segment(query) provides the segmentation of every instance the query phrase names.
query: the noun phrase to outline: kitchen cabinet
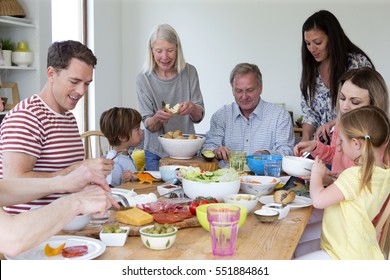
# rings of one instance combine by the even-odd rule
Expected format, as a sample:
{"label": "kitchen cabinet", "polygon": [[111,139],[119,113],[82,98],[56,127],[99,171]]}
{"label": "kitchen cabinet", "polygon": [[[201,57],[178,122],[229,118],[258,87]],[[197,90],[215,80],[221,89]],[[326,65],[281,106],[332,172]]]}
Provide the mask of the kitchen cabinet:
{"label": "kitchen cabinet", "polygon": [[29,67],[9,66],[0,66],[0,81],[10,83],[17,83],[19,94],[19,99],[21,100],[39,92],[46,81],[46,67],[45,62],[47,53],[47,49],[51,43],[51,0],[18,0],[24,9],[26,14],[26,18],[6,17],[0,17],[0,37],[12,40],[16,44],[20,41],[26,41],[29,49],[34,53],[34,61]]}

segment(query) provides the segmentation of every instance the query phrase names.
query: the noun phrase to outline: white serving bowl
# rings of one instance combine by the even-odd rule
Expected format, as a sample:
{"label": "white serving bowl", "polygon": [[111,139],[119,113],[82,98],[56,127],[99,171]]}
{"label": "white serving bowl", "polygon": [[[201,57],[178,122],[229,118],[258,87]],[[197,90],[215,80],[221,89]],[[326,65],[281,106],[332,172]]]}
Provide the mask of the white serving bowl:
{"label": "white serving bowl", "polygon": [[240,182],[239,180],[228,182],[210,182],[208,183],[188,180],[184,178],[182,179],[183,191],[189,198],[194,199],[199,196],[209,197],[210,196],[215,198],[220,201],[222,201],[223,197],[227,195],[234,194],[238,194],[240,187]]}
{"label": "white serving bowl", "polygon": [[165,182],[170,181],[176,178],[176,175],[180,168],[186,168],[186,166],[172,165],[167,165],[165,166],[160,166],[159,169],[160,174],[163,181]]}
{"label": "white serving bowl", "polygon": [[176,227],[173,227],[174,231],[169,233],[159,234],[144,233],[144,229],[154,227],[154,225],[150,225],[140,228],[139,232],[143,243],[147,248],[154,250],[162,250],[169,249],[174,243],[176,238],[177,232],[178,231]]}
{"label": "white serving bowl", "polygon": [[241,185],[240,183],[241,189],[244,193],[245,193],[254,195],[258,197],[263,196],[269,194],[274,191],[276,186],[280,183],[280,179],[275,177],[267,176],[253,176],[247,175],[249,176],[241,176],[240,179]]}
{"label": "white serving bowl", "polygon": [[311,172],[312,165],[314,164],[314,160],[306,158],[293,156],[284,156],[282,160],[282,168],[284,172],[291,176],[300,177],[309,176]]}
{"label": "white serving bowl", "polygon": [[255,217],[260,221],[264,223],[271,223],[279,219],[279,212],[275,210],[269,209],[262,209],[264,208],[257,210],[254,213]]}
{"label": "white serving bowl", "polygon": [[13,53],[12,51],[11,57],[12,63],[16,64],[18,66],[23,67],[27,67],[33,63],[33,53],[31,52],[20,52],[14,51]]}
{"label": "white serving bowl", "polygon": [[228,204],[232,204],[244,206],[247,210],[248,215],[251,211],[252,213],[255,208],[257,204],[257,198],[255,195],[247,194],[233,194],[224,197],[224,202]]}
{"label": "white serving bowl", "polygon": [[91,219],[91,215],[89,214],[85,214],[83,215],[79,215],[73,218],[67,225],[63,227],[63,231],[65,231],[72,232],[81,230],[86,227],[89,223]]}
{"label": "white serving bowl", "polygon": [[126,230],[126,232],[120,233],[104,233],[102,228],[99,234],[100,240],[106,244],[106,246],[124,246],[125,243],[129,232],[130,227],[121,226],[118,228]]}
{"label": "white serving bowl", "polygon": [[[195,139],[173,139],[165,138],[161,134],[158,139],[162,146],[164,150],[171,158],[180,159],[190,159],[197,154],[197,153],[201,148],[205,140],[205,136],[195,135],[198,137]],[[189,135],[183,134],[184,137]]]}

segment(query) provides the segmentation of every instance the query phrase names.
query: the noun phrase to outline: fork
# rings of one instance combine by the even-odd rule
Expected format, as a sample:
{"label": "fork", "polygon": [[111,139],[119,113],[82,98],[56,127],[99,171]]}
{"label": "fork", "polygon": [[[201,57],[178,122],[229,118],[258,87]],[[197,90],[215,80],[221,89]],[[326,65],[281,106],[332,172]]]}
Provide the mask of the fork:
{"label": "fork", "polygon": [[127,149],[123,149],[121,150],[116,152],[116,155],[115,153],[114,157],[111,158],[111,160],[113,160],[120,155],[125,153],[126,151],[128,154],[128,150]]}

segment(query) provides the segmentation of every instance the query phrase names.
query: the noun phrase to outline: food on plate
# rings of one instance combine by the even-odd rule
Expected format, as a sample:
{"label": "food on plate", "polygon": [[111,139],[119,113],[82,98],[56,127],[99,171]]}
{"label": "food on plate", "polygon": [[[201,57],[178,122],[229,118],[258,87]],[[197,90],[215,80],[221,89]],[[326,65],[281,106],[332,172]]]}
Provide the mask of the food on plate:
{"label": "food on plate", "polygon": [[79,245],[77,246],[73,246],[64,248],[61,253],[63,257],[68,258],[77,257],[85,255],[88,253],[88,246],[84,245]]}
{"label": "food on plate", "polygon": [[218,203],[218,201],[216,198],[212,197],[208,197],[198,196],[196,199],[191,202],[189,208],[190,212],[194,215],[196,215],[196,208],[200,205],[214,203]]}
{"label": "food on plate", "polygon": [[45,255],[50,257],[51,256],[55,256],[60,254],[64,248],[66,244],[67,243],[64,243],[59,246],[55,248],[53,248],[48,244],[47,243],[45,247],[44,250]]}
{"label": "food on plate", "polygon": [[153,213],[152,215],[154,219],[157,223],[164,224],[171,224],[183,221],[186,219],[192,218],[192,213],[187,210],[188,211],[176,212],[163,212]]}
{"label": "food on plate", "polygon": [[168,224],[161,224],[157,223],[152,227],[146,228],[142,231],[145,233],[154,234],[163,234],[167,233],[174,232],[174,227]]}
{"label": "food on plate", "polygon": [[210,171],[204,171],[203,173],[199,167],[190,167],[184,170],[180,170],[181,173],[186,180],[201,182],[205,183],[210,182],[230,182],[239,180],[239,176],[236,170],[229,168],[216,169],[218,170],[212,172]]}
{"label": "food on plate", "polygon": [[[246,180],[242,178],[241,177],[240,182],[242,182],[250,184],[262,184],[262,182],[254,180]],[[277,181],[277,179],[275,178],[269,182],[267,183],[276,183]]]}
{"label": "food on plate", "polygon": [[180,103],[178,103],[172,107],[170,107],[170,104],[165,104],[164,109],[165,112],[169,112],[173,114],[175,114],[179,113],[180,109]]}
{"label": "food on plate", "polygon": [[236,195],[235,200],[239,201],[241,200],[245,200],[249,201],[252,200],[256,200],[257,198],[250,195],[241,195],[241,194],[237,196]]}
{"label": "food on plate", "polygon": [[293,202],[295,199],[295,194],[296,193],[285,190],[278,190],[274,192],[273,198],[275,202],[275,203],[286,204]]}
{"label": "food on plate", "polygon": [[138,226],[144,225],[153,222],[153,216],[150,214],[136,207],[133,208],[128,210],[120,211],[116,212],[116,220],[121,223],[133,225]]}
{"label": "food on plate", "polygon": [[105,233],[125,233],[126,231],[126,229],[122,229],[118,224],[105,224],[103,227],[102,232]]}
{"label": "food on plate", "polygon": [[139,183],[147,183],[152,184],[152,182],[161,180],[159,179],[158,179],[151,175],[150,173],[146,172],[138,172],[133,174],[133,176],[139,180]]}

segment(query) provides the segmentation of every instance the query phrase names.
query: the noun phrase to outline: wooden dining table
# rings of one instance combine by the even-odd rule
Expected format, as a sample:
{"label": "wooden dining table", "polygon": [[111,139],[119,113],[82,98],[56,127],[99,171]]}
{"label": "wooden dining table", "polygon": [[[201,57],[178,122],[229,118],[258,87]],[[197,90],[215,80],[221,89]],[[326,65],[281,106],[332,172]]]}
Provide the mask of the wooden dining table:
{"label": "wooden dining table", "polygon": [[[272,223],[263,223],[257,220],[253,213],[248,214],[246,221],[239,229],[236,247],[236,253],[232,256],[214,256],[212,253],[210,233],[204,229],[199,225],[194,227],[182,228],[178,231],[175,242],[170,249],[158,251],[146,248],[142,242],[140,236],[128,236],[125,245],[121,247],[107,247],[103,254],[95,259],[102,260],[173,260],[177,259],[184,260],[202,260],[206,259],[217,260],[261,260],[287,260],[292,259],[295,249],[308,221],[312,211],[312,206],[291,209],[285,218]],[[141,184],[138,182],[130,182],[120,186],[120,188],[133,190],[139,194],[146,194],[152,192],[157,194],[157,186],[163,182],[155,182],[151,184]],[[95,231],[95,234],[99,233],[100,227],[90,224],[85,230],[73,234],[82,236],[84,232],[88,232]],[[60,232],[56,235],[68,235],[71,233]],[[258,203],[257,208],[261,208],[261,203]],[[4,259],[4,255],[0,255],[0,259]]]}

